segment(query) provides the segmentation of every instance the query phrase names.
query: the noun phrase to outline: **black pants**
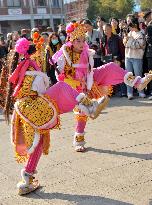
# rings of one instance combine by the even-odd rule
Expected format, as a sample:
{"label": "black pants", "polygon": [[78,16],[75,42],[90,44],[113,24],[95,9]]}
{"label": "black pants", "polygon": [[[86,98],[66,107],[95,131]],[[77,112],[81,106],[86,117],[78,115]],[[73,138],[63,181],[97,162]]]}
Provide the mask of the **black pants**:
{"label": "black pants", "polygon": [[[152,72],[152,56],[151,58],[147,58],[147,59],[148,73],[151,69]],[[148,84],[146,94],[152,95],[152,81]]]}
{"label": "black pants", "polygon": [[148,69],[149,71],[152,70],[152,56],[151,58],[147,58],[148,65]]}
{"label": "black pants", "polygon": [[47,69],[47,74],[51,81],[52,86],[53,85],[57,83],[56,75],[55,74],[55,70],[54,66],[50,65],[48,71]]}

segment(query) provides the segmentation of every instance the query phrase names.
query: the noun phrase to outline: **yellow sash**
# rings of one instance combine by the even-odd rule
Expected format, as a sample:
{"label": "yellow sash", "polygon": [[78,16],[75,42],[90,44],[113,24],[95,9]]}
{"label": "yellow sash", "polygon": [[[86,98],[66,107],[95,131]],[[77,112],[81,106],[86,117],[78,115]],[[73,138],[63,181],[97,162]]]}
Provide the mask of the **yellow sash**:
{"label": "yellow sash", "polygon": [[64,81],[66,83],[70,85],[71,87],[75,89],[79,86],[80,86],[80,82],[77,80],[75,80],[69,76],[67,77],[69,78],[65,78]]}

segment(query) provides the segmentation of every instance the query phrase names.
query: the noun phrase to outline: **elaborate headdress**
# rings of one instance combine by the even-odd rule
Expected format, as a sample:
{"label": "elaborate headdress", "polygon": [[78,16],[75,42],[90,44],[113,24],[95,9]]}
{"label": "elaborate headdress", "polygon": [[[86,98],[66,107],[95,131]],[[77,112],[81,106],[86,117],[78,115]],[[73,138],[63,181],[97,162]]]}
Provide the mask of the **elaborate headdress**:
{"label": "elaborate headdress", "polygon": [[70,40],[70,41],[74,41],[76,39],[80,37],[85,37],[85,32],[84,25],[76,22],[77,23],[71,23],[67,25],[66,30],[68,36]]}

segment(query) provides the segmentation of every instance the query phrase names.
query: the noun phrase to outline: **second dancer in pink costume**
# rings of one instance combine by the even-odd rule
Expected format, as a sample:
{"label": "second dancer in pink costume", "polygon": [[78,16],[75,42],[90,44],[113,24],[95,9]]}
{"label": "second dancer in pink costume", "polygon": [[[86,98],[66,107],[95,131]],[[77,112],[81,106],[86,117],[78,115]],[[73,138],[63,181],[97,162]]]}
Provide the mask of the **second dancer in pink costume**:
{"label": "second dancer in pink costume", "polygon": [[[128,85],[132,87],[133,86],[139,90],[141,90],[145,88],[147,84],[151,81],[152,77],[149,73],[145,78],[141,78],[140,76],[134,77],[132,72],[128,72],[123,69],[118,65],[114,63],[109,63],[95,69],[94,68],[94,61],[93,59],[94,51],[89,48],[85,41],[85,30],[84,25],[77,23],[70,23],[67,27],[68,42],[64,45],[62,47],[53,57],[53,61],[58,64],[57,69],[57,77],[58,81],[64,81],[72,87],[79,92],[83,92],[92,98],[98,99],[102,96],[109,95],[110,90],[112,85],[120,84],[124,82]],[[76,125],[74,137],[74,142],[75,150],[81,152],[86,151],[84,146],[85,142],[84,136],[86,123],[87,121],[87,117],[85,113],[78,109],[74,109],[74,113],[76,114]]]}

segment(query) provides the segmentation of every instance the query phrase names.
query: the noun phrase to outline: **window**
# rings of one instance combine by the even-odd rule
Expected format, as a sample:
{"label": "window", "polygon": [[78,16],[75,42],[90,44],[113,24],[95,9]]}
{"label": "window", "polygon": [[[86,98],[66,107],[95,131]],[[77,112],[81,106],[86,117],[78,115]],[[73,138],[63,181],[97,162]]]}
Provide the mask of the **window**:
{"label": "window", "polygon": [[32,6],[35,7],[35,0],[32,0],[31,4],[32,3],[33,3]]}
{"label": "window", "polygon": [[52,6],[55,7],[59,7],[59,0],[52,0]]}
{"label": "window", "polygon": [[23,0],[23,4],[25,8],[27,6],[26,2],[27,4],[26,0]]}
{"label": "window", "polygon": [[0,7],[1,7],[5,6],[3,4],[3,0],[0,0]]}
{"label": "window", "polygon": [[19,0],[7,0],[7,6],[10,7],[20,7],[21,5],[21,1]]}
{"label": "window", "polygon": [[38,0],[37,5],[40,6],[46,6],[46,0]]}

